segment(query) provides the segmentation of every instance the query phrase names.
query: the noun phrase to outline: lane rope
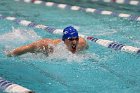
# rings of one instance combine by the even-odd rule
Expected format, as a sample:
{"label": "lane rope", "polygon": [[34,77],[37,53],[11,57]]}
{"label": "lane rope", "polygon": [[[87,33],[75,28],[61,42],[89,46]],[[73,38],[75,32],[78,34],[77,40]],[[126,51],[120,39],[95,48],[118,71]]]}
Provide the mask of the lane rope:
{"label": "lane rope", "polygon": [[[99,39],[92,36],[79,35],[82,37],[93,42],[102,46],[116,50],[118,50],[126,52],[139,54],[140,52],[140,48],[135,47],[131,46],[129,46],[122,44],[109,40]],[[0,14],[0,20],[4,19],[7,20],[12,21],[20,25],[24,25],[23,26],[35,28],[42,29],[52,34],[62,35],[63,31],[62,29],[58,29],[44,25],[40,24],[36,24],[36,23],[30,21],[17,19],[18,18],[7,16],[9,17],[4,16]]]}
{"label": "lane rope", "polygon": [[132,5],[136,6],[140,6],[140,1],[134,0],[91,0],[91,2],[100,2],[111,3],[124,4]]}
{"label": "lane rope", "polygon": [[12,93],[34,93],[34,92],[28,89],[17,84],[15,84],[2,78],[1,76],[0,79],[0,88],[3,92]]}
{"label": "lane rope", "polygon": [[17,1],[21,1],[27,3],[29,3],[38,4],[36,5],[40,4],[44,5],[48,7],[56,7],[62,9],[66,9],[76,11],[81,11],[89,13],[92,13],[104,15],[108,15],[116,17],[125,18],[130,19],[128,20],[140,21],[140,16],[129,14],[123,13],[119,13],[111,11],[98,9],[92,8],[85,8],[78,6],[72,6],[65,4],[59,4],[52,2],[47,2],[38,0],[33,2],[31,1],[33,0],[14,0]]}

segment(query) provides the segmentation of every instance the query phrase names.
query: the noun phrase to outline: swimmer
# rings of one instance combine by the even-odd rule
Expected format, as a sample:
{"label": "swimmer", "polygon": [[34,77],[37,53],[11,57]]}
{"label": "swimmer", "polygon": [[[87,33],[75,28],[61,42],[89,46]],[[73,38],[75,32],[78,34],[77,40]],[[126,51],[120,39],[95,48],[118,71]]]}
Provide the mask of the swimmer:
{"label": "swimmer", "polygon": [[55,46],[57,46],[59,43],[64,42],[64,44],[69,51],[73,53],[75,53],[82,50],[86,49],[88,45],[87,44],[86,40],[83,38],[79,36],[77,31],[74,27],[70,26],[66,27],[63,31],[63,34],[62,39],[51,39],[47,38],[39,40],[30,44],[19,47],[13,50],[8,53],[7,52],[7,56],[11,57],[12,56],[18,56],[29,52],[32,53],[41,52],[48,55],[49,54],[54,52]]}

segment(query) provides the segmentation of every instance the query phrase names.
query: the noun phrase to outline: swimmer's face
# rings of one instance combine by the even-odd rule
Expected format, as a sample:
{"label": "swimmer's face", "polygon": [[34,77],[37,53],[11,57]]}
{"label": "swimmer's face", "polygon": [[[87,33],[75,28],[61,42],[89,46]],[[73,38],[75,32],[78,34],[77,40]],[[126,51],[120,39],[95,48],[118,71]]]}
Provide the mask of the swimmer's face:
{"label": "swimmer's face", "polygon": [[64,43],[65,43],[69,51],[72,51],[70,52],[75,53],[76,52],[79,40],[79,38],[78,37],[75,37],[71,38],[65,39]]}

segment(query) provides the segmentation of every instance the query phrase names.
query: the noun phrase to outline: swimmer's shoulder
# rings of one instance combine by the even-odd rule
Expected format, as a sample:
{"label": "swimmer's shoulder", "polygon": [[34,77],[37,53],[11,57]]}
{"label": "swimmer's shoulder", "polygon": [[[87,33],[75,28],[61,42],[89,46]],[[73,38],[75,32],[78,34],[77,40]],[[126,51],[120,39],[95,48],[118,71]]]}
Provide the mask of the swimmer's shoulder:
{"label": "swimmer's shoulder", "polygon": [[86,40],[82,37],[79,37],[79,44],[80,48],[85,49],[86,48],[87,49],[88,48],[88,44]]}
{"label": "swimmer's shoulder", "polygon": [[79,42],[84,43],[86,43],[86,41],[83,37],[79,37]]}

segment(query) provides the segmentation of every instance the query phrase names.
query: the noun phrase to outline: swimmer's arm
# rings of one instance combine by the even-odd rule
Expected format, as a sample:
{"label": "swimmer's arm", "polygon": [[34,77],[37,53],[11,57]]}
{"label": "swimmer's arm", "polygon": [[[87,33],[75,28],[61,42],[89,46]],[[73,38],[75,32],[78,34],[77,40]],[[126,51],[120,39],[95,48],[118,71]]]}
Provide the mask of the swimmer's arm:
{"label": "swimmer's arm", "polygon": [[56,40],[53,40],[53,44],[55,45],[59,44],[62,40],[58,39],[54,39]]}
{"label": "swimmer's arm", "polygon": [[22,46],[11,51],[12,52],[7,53],[7,56],[11,57],[12,56],[16,56],[24,54],[28,52],[34,53],[33,52],[37,49],[41,49],[47,51],[48,53],[52,53],[54,49],[53,48],[53,47],[48,45],[49,42],[52,43],[55,45],[56,45],[62,41],[59,39],[57,39],[52,42],[49,40],[51,39],[41,39],[43,40],[39,40],[33,43],[28,45]]}
{"label": "swimmer's arm", "polygon": [[29,52],[33,52],[34,50],[34,45],[33,44],[29,44],[29,45],[22,46],[15,49],[11,51],[6,55],[9,57],[14,56],[18,56],[25,53]]}

